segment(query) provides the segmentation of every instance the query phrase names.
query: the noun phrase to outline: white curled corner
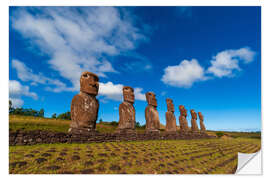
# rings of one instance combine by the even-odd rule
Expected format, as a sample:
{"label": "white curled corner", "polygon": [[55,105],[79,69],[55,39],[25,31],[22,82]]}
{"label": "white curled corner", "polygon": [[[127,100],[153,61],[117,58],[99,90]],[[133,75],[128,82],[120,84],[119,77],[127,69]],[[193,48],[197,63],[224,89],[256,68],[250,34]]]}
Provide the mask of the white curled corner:
{"label": "white curled corner", "polygon": [[238,162],[237,169],[235,173],[236,174],[255,174],[253,175],[258,174],[256,175],[262,174],[261,161],[261,150],[255,153],[249,153],[251,154],[243,153],[238,153]]}

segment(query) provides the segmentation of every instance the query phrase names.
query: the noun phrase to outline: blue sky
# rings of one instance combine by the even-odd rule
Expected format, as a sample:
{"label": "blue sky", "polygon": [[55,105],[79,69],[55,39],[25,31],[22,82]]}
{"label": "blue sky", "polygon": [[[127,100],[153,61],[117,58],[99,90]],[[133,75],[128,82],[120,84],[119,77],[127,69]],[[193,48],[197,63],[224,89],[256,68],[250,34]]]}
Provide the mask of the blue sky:
{"label": "blue sky", "polygon": [[118,107],[122,100],[122,86],[127,85],[135,88],[135,97],[136,121],[145,124],[144,111],[146,104],[144,93],[151,90],[157,94],[158,108],[161,123],[165,124],[166,101],[168,97],[173,99],[176,111],[177,125],[179,114],[179,105],[184,105],[188,110],[192,109],[204,113],[206,128],[211,129],[240,130],[261,128],[261,12],[260,7],[10,7],[10,53],[9,60],[10,98],[15,106],[36,109],[45,108],[45,116],[50,116],[54,113],[58,114],[70,110],[70,104],[73,96],[79,92],[79,78],[82,71],[90,71],[99,75],[100,81],[99,99],[100,103],[99,117],[106,121],[118,121]]}

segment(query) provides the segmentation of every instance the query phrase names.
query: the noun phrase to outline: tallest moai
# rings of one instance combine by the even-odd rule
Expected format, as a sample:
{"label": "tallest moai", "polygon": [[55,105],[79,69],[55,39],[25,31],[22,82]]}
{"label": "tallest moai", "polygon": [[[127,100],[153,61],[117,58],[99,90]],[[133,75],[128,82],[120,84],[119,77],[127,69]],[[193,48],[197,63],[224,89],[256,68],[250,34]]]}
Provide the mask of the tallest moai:
{"label": "tallest moai", "polygon": [[69,132],[73,133],[81,133],[94,132],[96,128],[96,123],[98,115],[99,105],[99,103],[96,97],[98,95],[99,85],[99,79],[97,75],[93,73],[89,72],[83,72],[80,78],[80,93],[74,96],[72,100],[71,107],[71,122]]}

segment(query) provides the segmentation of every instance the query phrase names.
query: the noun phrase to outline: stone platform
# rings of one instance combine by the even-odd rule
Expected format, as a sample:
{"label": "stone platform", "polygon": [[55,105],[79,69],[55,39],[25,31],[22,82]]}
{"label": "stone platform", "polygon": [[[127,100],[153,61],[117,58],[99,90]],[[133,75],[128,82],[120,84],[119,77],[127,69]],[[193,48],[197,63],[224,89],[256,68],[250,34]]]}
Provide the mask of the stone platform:
{"label": "stone platform", "polygon": [[40,144],[63,143],[82,143],[101,142],[105,142],[128,141],[133,141],[156,140],[172,140],[195,139],[216,138],[211,136],[210,136],[205,133],[194,133],[190,132],[186,133],[168,133],[164,132],[156,133],[98,133],[98,132],[87,134],[68,133],[54,132],[44,131],[38,130],[25,132],[25,131],[18,130],[16,131],[9,131],[9,145],[29,145]]}

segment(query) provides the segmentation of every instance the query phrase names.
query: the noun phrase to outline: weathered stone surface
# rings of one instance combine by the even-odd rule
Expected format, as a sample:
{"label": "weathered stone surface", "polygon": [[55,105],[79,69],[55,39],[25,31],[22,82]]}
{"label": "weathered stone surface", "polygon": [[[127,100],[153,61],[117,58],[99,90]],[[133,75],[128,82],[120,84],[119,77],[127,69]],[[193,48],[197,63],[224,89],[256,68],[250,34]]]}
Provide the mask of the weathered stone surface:
{"label": "weathered stone surface", "polygon": [[81,159],[79,158],[81,157],[77,155],[73,155],[75,156],[71,156],[73,157],[71,158],[73,161]]}
{"label": "weathered stone surface", "polygon": [[42,163],[48,160],[44,158],[39,158],[35,160],[38,164]]}
{"label": "weathered stone surface", "polygon": [[50,157],[52,155],[49,153],[44,153],[40,156],[46,157]]}
{"label": "weathered stone surface", "polygon": [[72,132],[77,132],[81,133],[85,132],[94,131],[96,127],[96,122],[98,114],[99,104],[98,100],[96,98],[97,93],[98,95],[99,83],[98,84],[99,79],[98,76],[93,73],[89,72],[83,72],[80,79],[80,93],[74,96],[72,100],[71,107],[71,118],[72,120],[70,126],[69,132],[74,133]]}
{"label": "weathered stone surface", "polygon": [[[47,143],[45,144],[58,143],[88,143],[97,142],[95,143],[104,142],[132,141],[153,140],[166,140],[187,139],[191,139],[212,138],[217,138],[213,136],[210,136],[206,133],[195,133],[191,132],[183,133],[172,133],[174,134],[163,132],[165,133],[151,133],[147,132],[143,133],[136,133],[132,135],[128,134],[110,133],[102,133],[94,135],[90,134],[79,134],[81,135],[66,133],[61,133],[45,131],[35,130],[33,131],[29,131],[25,132],[21,131],[17,131],[17,133],[11,132],[9,134],[9,138],[14,140],[9,142],[9,145],[27,145],[42,144]],[[62,152],[58,154],[63,157],[68,153]],[[30,142],[27,140],[30,136],[34,140]],[[91,154],[86,155],[91,158],[94,156]],[[41,137],[41,142],[36,140]],[[114,150],[118,151],[121,149],[116,149]],[[141,150],[145,152],[145,149]]]}
{"label": "weathered stone surface", "polygon": [[206,130],[205,126],[203,120],[204,122],[204,117],[201,112],[198,112],[199,117],[200,121],[200,130],[203,132],[207,131]]}
{"label": "weathered stone surface", "polygon": [[175,110],[174,107],[172,99],[167,98],[166,101],[167,105],[166,120],[166,131],[169,132],[176,132],[177,128],[176,127],[176,119],[174,113]]}
{"label": "weathered stone surface", "polygon": [[179,120],[180,128],[180,132],[187,132],[189,131],[187,119],[186,120],[187,115],[187,111],[184,106],[185,105],[181,105],[179,106],[180,114]]}
{"label": "weathered stone surface", "polygon": [[124,132],[130,133],[135,132],[135,122],[136,124],[135,115],[135,110],[134,105],[133,107],[135,97],[133,88],[126,86],[123,87],[123,92],[124,102],[120,104],[119,109],[119,122],[117,130],[117,132]]}
{"label": "weathered stone surface", "polygon": [[199,131],[196,120],[197,120],[197,114],[193,109],[191,110],[190,111],[192,117],[191,122],[191,128],[192,132],[196,132]]}
{"label": "weathered stone surface", "polygon": [[64,161],[66,159],[59,157],[57,157],[56,161]]}
{"label": "weathered stone surface", "polygon": [[146,132],[152,133],[155,132],[159,132],[160,127],[159,114],[158,116],[157,105],[157,101],[153,92],[148,92],[144,95],[146,95],[146,98],[148,105],[145,110],[146,128]]}
{"label": "weathered stone surface", "polygon": [[61,168],[62,167],[58,166],[52,165],[54,166],[49,166],[45,169],[50,170],[57,170]]}
{"label": "weathered stone surface", "polygon": [[84,165],[87,166],[91,166],[95,164],[91,161],[87,161],[87,163],[86,161]]}
{"label": "weathered stone surface", "polygon": [[120,166],[116,164],[112,164],[114,165],[111,165],[109,169],[113,171],[117,171],[121,170]]}
{"label": "weathered stone surface", "polygon": [[10,163],[10,165],[13,169],[14,168],[17,166],[20,168],[21,167],[27,165],[27,162],[25,161],[18,161],[20,162],[16,162]]}

